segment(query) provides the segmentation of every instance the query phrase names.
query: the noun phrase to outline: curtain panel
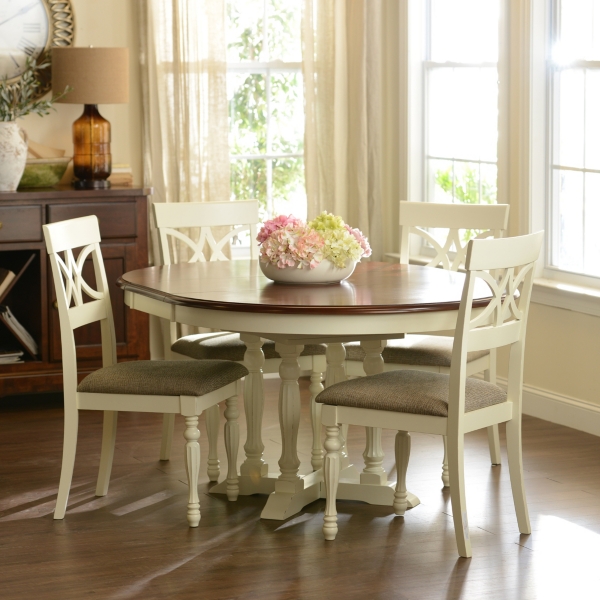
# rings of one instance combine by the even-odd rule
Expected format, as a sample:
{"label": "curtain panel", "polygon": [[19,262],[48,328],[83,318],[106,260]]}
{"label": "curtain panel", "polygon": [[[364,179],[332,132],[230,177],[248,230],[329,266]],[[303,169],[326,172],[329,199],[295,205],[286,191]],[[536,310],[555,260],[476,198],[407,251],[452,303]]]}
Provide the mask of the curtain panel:
{"label": "curtain panel", "polygon": [[369,238],[373,251],[373,260],[381,260],[384,254],[382,180],[383,118],[384,111],[382,89],[383,58],[382,53],[384,3],[380,0],[304,0],[302,31],[303,37],[303,71],[305,87],[306,128],[305,133],[305,168],[309,219],[325,210],[341,215],[349,224],[362,230]]}
{"label": "curtain panel", "polygon": [[145,184],[154,186],[153,202],[221,201],[230,199],[230,183],[228,129],[225,0],[146,0],[140,2],[142,80],[144,99],[144,172]]}

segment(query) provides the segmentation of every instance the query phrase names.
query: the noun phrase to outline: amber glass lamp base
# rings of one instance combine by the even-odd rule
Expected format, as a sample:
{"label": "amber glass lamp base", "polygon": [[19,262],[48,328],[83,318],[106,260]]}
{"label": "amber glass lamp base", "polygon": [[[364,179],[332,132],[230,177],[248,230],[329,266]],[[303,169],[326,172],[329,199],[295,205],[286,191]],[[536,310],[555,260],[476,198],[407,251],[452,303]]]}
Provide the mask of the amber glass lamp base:
{"label": "amber glass lamp base", "polygon": [[86,104],[82,116],[74,122],[73,128],[74,153],[73,158],[75,178],[73,182],[74,189],[102,189],[111,188],[108,179],[111,173],[111,161],[110,144],[111,138],[110,123],[100,115],[97,105]]}

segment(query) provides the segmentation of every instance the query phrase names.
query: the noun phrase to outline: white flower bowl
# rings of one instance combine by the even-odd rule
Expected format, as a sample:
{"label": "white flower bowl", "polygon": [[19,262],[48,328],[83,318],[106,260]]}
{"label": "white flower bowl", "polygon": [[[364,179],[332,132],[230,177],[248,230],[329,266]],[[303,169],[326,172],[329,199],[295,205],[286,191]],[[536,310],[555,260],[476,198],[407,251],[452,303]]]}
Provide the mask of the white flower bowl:
{"label": "white flower bowl", "polygon": [[338,283],[348,278],[353,272],[357,263],[353,261],[347,261],[346,265],[343,269],[337,267],[327,259],[323,259],[314,269],[293,267],[279,268],[271,263],[266,263],[259,261],[260,267],[264,275],[268,278],[278,283],[293,284],[327,284]]}

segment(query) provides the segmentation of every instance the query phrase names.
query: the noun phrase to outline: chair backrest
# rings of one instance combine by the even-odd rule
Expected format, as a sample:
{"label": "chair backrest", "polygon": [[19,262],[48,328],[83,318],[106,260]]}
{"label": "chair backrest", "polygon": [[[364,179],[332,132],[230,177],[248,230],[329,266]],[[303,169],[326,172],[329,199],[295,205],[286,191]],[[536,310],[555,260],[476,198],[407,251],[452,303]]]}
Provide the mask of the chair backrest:
{"label": "chair backrest", "polygon": [[[461,241],[460,230],[473,230],[479,233],[472,239],[480,239],[490,237],[502,237],[508,225],[509,204],[491,205],[446,204],[438,203],[401,201],[400,206],[400,264],[408,264],[410,255],[410,234],[418,235],[433,247],[435,255],[426,265],[434,267],[440,266],[445,269],[456,271],[460,268],[464,267],[468,241]],[[426,229],[447,229],[446,241],[442,244]]]}
{"label": "chair backrest", "polygon": [[[97,216],[88,216],[42,226],[52,271],[56,294],[60,324],[64,385],[65,393],[74,392],[77,386],[77,374],[74,329],[99,320],[101,328],[103,366],[109,366],[116,363],[116,347],[113,317],[109,291],[100,246],[100,234]],[[94,271],[96,289],[83,279],[84,262],[91,257]],[[76,258],[73,251],[81,248]]]}
{"label": "chair backrest", "polygon": [[[469,242],[465,266],[467,273],[455,332],[450,377],[450,397],[459,397],[458,404],[449,408],[449,417],[464,412],[464,395],[466,376],[467,352],[489,350],[506,346],[510,347],[508,382],[508,400],[515,404],[515,410],[520,410],[523,369],[525,335],[534,274],[534,265],[539,256],[543,237],[543,231],[528,235],[502,239],[473,240]],[[483,283],[491,292],[491,299],[487,307],[473,316],[473,300],[475,289]]]}
{"label": "chair backrest", "polygon": [[[187,262],[229,260],[223,251],[233,238],[248,230],[250,234],[250,254],[252,259],[258,259],[258,246],[255,242],[257,234],[257,224],[259,220],[258,201],[240,201],[193,203],[188,202],[174,203],[157,203],[153,205],[156,225],[159,232],[160,247],[163,264],[168,265],[178,261],[169,241],[178,242],[189,249],[191,253]],[[179,229],[199,228],[198,241],[194,240]],[[228,228],[218,241],[215,236],[215,228]],[[206,247],[211,252],[207,259],[204,253]]]}

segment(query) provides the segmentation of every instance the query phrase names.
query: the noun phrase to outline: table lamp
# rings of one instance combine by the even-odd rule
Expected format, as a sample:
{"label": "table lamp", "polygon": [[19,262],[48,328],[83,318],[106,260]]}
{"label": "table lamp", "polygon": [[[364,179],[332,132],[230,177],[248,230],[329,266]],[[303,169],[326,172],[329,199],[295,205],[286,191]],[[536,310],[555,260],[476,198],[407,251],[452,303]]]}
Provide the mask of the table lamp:
{"label": "table lamp", "polygon": [[129,61],[127,48],[63,47],[54,47],[52,51],[52,90],[64,90],[67,85],[73,89],[57,102],[85,105],[83,115],[73,123],[74,152],[73,157],[75,181],[73,185],[77,189],[105,189],[110,187],[111,161],[110,143],[111,139],[110,123],[100,115],[97,104],[127,103],[129,99]]}

